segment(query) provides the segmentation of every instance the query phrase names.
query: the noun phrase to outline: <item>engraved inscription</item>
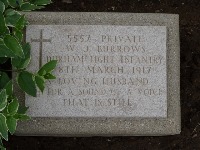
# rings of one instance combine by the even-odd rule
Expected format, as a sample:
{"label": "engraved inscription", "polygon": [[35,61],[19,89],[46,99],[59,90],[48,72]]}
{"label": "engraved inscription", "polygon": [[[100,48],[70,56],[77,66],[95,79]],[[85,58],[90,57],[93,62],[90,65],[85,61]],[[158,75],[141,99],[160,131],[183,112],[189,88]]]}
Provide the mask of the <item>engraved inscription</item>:
{"label": "engraved inscription", "polygon": [[[54,60],[58,60],[58,65],[55,70],[56,79],[47,82],[47,87],[42,95],[39,90],[36,99],[26,96],[26,105],[30,107],[29,115],[37,117],[125,117],[167,117],[167,102],[166,47],[166,27],[162,26],[119,26],[97,25],[32,25],[27,27],[26,40],[32,42],[33,55],[35,54],[39,59],[32,59],[32,64],[35,64],[30,70],[38,69],[35,66],[40,66],[44,63]],[[51,44],[42,44],[46,42]]]}
{"label": "engraved inscription", "polygon": [[43,42],[50,42],[51,44],[51,39],[43,39],[43,29],[41,29],[40,32],[40,38],[38,39],[32,39],[31,37],[31,43],[34,42],[39,42],[40,45],[39,50],[39,66],[41,69],[42,63],[42,59],[43,55],[42,57]]}

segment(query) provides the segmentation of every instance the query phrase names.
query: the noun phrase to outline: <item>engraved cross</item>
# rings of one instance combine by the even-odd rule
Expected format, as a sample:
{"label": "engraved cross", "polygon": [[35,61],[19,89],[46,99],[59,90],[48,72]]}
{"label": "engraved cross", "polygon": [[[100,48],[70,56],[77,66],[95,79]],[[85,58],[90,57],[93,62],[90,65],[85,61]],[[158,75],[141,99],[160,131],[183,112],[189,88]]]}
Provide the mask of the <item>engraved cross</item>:
{"label": "engraved cross", "polygon": [[51,44],[51,39],[43,39],[43,29],[41,29],[40,32],[40,38],[38,39],[32,39],[31,37],[31,43],[34,42],[39,42],[40,46],[39,44],[39,68],[41,68],[42,64],[42,54],[43,46],[43,42],[50,42]]}

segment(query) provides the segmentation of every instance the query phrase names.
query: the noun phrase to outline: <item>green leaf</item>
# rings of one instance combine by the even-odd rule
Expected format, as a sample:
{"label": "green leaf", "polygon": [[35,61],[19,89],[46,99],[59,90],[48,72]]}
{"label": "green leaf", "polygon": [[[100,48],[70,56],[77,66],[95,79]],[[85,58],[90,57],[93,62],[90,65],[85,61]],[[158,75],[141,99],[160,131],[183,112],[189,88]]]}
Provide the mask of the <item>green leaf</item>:
{"label": "green leaf", "polygon": [[15,27],[19,30],[21,30],[25,27],[27,20],[26,22],[25,17],[26,16],[22,15],[17,22]]}
{"label": "green leaf", "polygon": [[27,43],[23,45],[23,50],[25,57],[24,58],[16,57],[12,59],[12,65],[18,69],[23,69],[27,67],[30,62],[31,59],[30,52],[31,47],[29,43]]}
{"label": "green leaf", "polygon": [[0,139],[0,146],[3,146],[3,142],[1,136]]}
{"label": "green leaf", "polygon": [[12,81],[11,79],[5,86],[4,89],[6,90],[6,94],[10,96],[12,96],[13,92],[13,88]]}
{"label": "green leaf", "polygon": [[7,57],[0,57],[0,64],[4,64],[8,59]]}
{"label": "green leaf", "polygon": [[0,0],[1,1],[2,1],[7,9],[8,6],[8,0]]}
{"label": "green leaf", "polygon": [[9,49],[4,45],[1,45],[0,43],[0,57],[8,57],[12,58],[10,57],[15,57],[15,54]]}
{"label": "green leaf", "polygon": [[21,16],[19,12],[14,10],[15,9],[9,8],[5,10],[5,16],[11,16],[15,14],[17,14]]}
{"label": "green leaf", "polygon": [[20,15],[16,14],[12,15],[10,15],[5,17],[5,21],[7,25],[7,26],[14,27],[15,27],[20,17]]}
{"label": "green leaf", "polygon": [[7,142],[8,140],[8,130],[6,122],[6,118],[1,112],[0,114],[0,134]]}
{"label": "green leaf", "polygon": [[7,98],[6,91],[4,88],[0,93],[0,111],[3,111],[5,108],[7,104]]}
{"label": "green leaf", "polygon": [[5,19],[1,11],[0,14],[0,35],[4,35],[2,34],[6,33],[7,29],[8,30],[6,26]]}
{"label": "green leaf", "polygon": [[22,42],[23,38],[23,34],[22,31],[15,28],[13,30],[14,37],[15,36],[19,42]]}
{"label": "green leaf", "polygon": [[[8,104],[1,113],[5,115],[5,118],[8,113],[7,108]],[[8,102],[8,97],[7,100]]]}
{"label": "green leaf", "polygon": [[52,70],[56,67],[57,61],[58,60],[53,60],[49,62],[44,65],[38,72],[39,75],[42,76],[44,75],[44,72],[49,73],[52,71],[54,71]]}
{"label": "green leaf", "polygon": [[38,75],[43,76],[47,74],[45,70],[40,71],[40,74]]}
{"label": "green leaf", "polygon": [[13,118],[12,116],[8,116],[6,120],[6,122],[8,129],[11,134],[12,136],[16,130],[17,123],[17,119]]}
{"label": "green leaf", "polygon": [[5,146],[4,148],[2,144],[2,147],[0,144],[0,149],[2,150],[6,150]]}
{"label": "green leaf", "polygon": [[0,150],[6,150],[6,148],[2,145],[0,145]]}
{"label": "green leaf", "polygon": [[28,94],[32,96],[36,97],[36,91],[37,93],[36,88],[36,87],[35,83],[33,79],[33,74],[30,73],[26,71],[24,71],[19,74],[17,79],[18,83],[18,84],[22,90],[26,92]]}
{"label": "green leaf", "polygon": [[3,143],[1,137],[0,138],[0,146],[3,146]]}
{"label": "green leaf", "polygon": [[10,35],[6,35],[4,38],[4,42],[7,47],[11,50],[12,50],[14,54],[18,56],[23,58],[24,56],[23,50],[20,44],[17,40],[17,39]]}
{"label": "green leaf", "polygon": [[3,145],[3,143],[1,137],[0,138],[0,150],[6,150]]}
{"label": "green leaf", "polygon": [[30,117],[28,115],[24,114],[16,114],[13,116],[15,119],[22,120],[30,120]]}
{"label": "green leaf", "polygon": [[0,145],[0,149],[2,150],[6,150],[6,148]]}
{"label": "green leaf", "polygon": [[7,25],[7,26],[14,27],[15,27],[22,15],[18,12],[12,9],[9,9],[5,11],[5,21]]}
{"label": "green leaf", "polygon": [[46,5],[52,3],[52,1],[50,0],[33,0],[30,2],[36,5]]}
{"label": "green leaf", "polygon": [[45,79],[41,76],[35,76],[35,81],[37,85],[41,92],[43,92],[45,87],[45,85],[44,87]]}
{"label": "green leaf", "polygon": [[21,6],[23,2],[23,0],[17,0],[18,5]]}
{"label": "green leaf", "polygon": [[8,109],[8,113],[11,115],[15,115],[17,112],[19,107],[19,103],[17,99],[18,98],[14,98],[10,104],[9,102]]}
{"label": "green leaf", "polygon": [[4,3],[0,1],[0,12],[2,12],[3,13],[5,9],[5,4]]}
{"label": "green leaf", "polygon": [[18,5],[17,0],[8,0],[9,5],[14,8],[19,6],[19,3]]}
{"label": "green leaf", "polygon": [[21,10],[24,11],[32,11],[32,10],[44,8],[43,6],[39,6],[26,2],[27,3],[23,3],[21,6]]}
{"label": "green leaf", "polygon": [[3,39],[0,39],[0,57],[15,57],[15,54],[13,53],[14,52],[9,49],[8,50],[8,46],[7,48],[3,41]]}
{"label": "green leaf", "polygon": [[2,72],[0,72],[0,89],[2,89],[7,85],[10,80],[10,79],[6,73]]}
{"label": "green leaf", "polygon": [[18,112],[16,113],[21,114],[25,114],[27,111],[29,107],[23,106],[20,105],[18,109]]}
{"label": "green leaf", "polygon": [[44,78],[47,79],[56,79],[56,77],[50,73],[48,73],[44,75]]}

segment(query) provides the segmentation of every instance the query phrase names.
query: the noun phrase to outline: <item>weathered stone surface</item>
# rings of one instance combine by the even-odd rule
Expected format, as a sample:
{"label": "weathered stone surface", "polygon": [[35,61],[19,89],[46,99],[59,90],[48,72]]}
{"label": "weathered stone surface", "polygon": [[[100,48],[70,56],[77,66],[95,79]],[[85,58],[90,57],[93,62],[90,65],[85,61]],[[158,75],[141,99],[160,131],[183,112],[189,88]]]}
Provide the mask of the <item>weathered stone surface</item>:
{"label": "weathered stone surface", "polygon": [[[33,117],[32,121],[24,122],[19,124],[17,134],[25,135],[51,135],[74,136],[109,135],[161,135],[176,134],[180,133],[180,117],[179,78],[179,27],[177,15],[157,14],[140,14],[98,13],[26,13],[32,25],[27,28],[27,41],[31,41],[34,50],[33,55],[33,62],[34,66],[29,69],[33,70],[37,69],[39,65],[48,61],[53,56],[57,56],[61,58],[57,69],[55,73],[59,78],[46,86],[48,87],[43,96],[39,95],[37,99],[26,97],[26,104],[31,106],[29,112]],[[114,35],[118,36],[133,35],[141,35],[143,42],[134,41],[133,44],[145,48],[138,48],[132,52],[115,52],[117,48],[111,48],[110,52],[98,52],[98,46],[132,46],[132,44],[121,41],[114,41],[118,39],[113,37]],[[121,77],[130,78],[147,78],[149,84],[143,85],[122,85],[118,82],[119,85],[111,85],[110,81],[103,85],[102,78],[117,78]],[[107,93],[103,96],[93,93],[93,95],[81,95],[81,93],[71,93],[80,89],[86,89],[89,88],[99,88],[103,90],[116,89],[116,93],[111,94]],[[67,42],[63,42],[64,38],[60,38],[60,36],[66,37],[65,40],[78,40],[76,35],[74,38],[75,33],[78,35],[83,34],[92,36],[92,42],[84,42],[83,38],[79,37],[79,41],[73,42],[72,46],[76,47],[74,51],[70,50],[69,46]],[[135,62],[129,63],[132,55],[134,62],[136,57],[144,57],[154,56],[154,64],[138,64]],[[85,55],[86,57],[83,63],[77,62],[65,62],[68,58],[62,59],[66,55],[72,56]],[[112,102],[107,99],[108,97],[112,99],[131,99],[131,106],[121,102],[114,106],[111,106]],[[70,83],[64,84],[60,78],[76,77],[80,80],[75,84]],[[88,69],[88,65],[99,67],[110,66],[114,66],[109,73],[102,69]],[[86,97],[89,101],[85,107],[83,102],[74,103],[70,102],[68,98],[75,99],[82,99]],[[104,58],[94,63],[87,56],[106,56],[114,56],[109,58]],[[149,67],[153,68],[149,74],[138,74],[142,67]],[[152,95],[140,94],[145,89],[158,89],[157,92],[151,90]],[[88,78],[97,77],[88,86],[82,78]],[[41,45],[37,40],[41,35],[45,42]],[[66,64],[70,66],[80,66],[80,69],[72,68],[66,68]],[[24,96],[18,91],[15,92],[22,98],[24,103]],[[97,101],[98,104],[93,103],[94,99],[100,99],[105,102]],[[102,37],[102,35],[111,35],[111,38]],[[124,67],[123,72],[120,72],[119,67]],[[137,67],[135,71],[133,75],[133,67]],[[39,51],[39,50],[42,49],[42,58]],[[78,71],[76,72],[62,72],[66,71]],[[65,106],[70,104],[78,106]],[[56,90],[48,89],[49,88],[55,88]],[[101,61],[110,61],[105,63]],[[70,33],[69,39],[67,34]],[[143,84],[146,82],[138,82]],[[87,45],[89,48],[87,52]]]}
{"label": "weathered stone surface", "polygon": [[48,82],[47,87],[43,94],[38,94],[37,98],[26,96],[26,104],[29,108],[29,114],[33,117],[167,117],[167,94],[166,71],[166,27],[162,26],[119,26],[97,25],[31,25],[27,27],[26,34],[26,40],[32,44],[32,54],[33,58],[29,70],[38,70],[40,65],[54,59],[58,61],[58,65],[55,71],[57,78],[56,80]]}

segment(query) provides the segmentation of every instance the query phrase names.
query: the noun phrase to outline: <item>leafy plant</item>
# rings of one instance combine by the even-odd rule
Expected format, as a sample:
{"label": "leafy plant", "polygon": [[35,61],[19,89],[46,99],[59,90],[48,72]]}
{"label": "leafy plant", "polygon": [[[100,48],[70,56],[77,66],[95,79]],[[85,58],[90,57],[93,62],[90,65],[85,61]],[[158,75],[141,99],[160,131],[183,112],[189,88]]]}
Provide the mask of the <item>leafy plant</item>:
{"label": "leafy plant", "polygon": [[35,73],[30,72],[26,69],[31,59],[30,52],[31,47],[29,43],[24,42],[23,37],[23,32],[24,28],[29,24],[24,15],[23,15],[18,11],[30,11],[43,8],[46,4],[50,4],[52,0],[0,0],[0,64],[6,63],[10,59],[13,70],[6,70],[0,69],[0,149],[5,149],[2,141],[3,139],[8,141],[8,131],[10,134],[14,134],[17,125],[17,121],[31,119],[26,113],[28,108],[23,106],[19,105],[18,98],[14,95],[13,90],[13,81],[16,79],[10,79],[8,75],[8,71],[14,71],[18,74],[16,80],[20,88],[26,93],[32,96],[36,96],[37,91],[37,87],[43,92],[45,85],[45,81],[49,79],[55,79],[55,76],[52,75],[52,71],[56,66],[57,61],[55,60],[49,62],[42,67],[41,67],[39,71]]}

